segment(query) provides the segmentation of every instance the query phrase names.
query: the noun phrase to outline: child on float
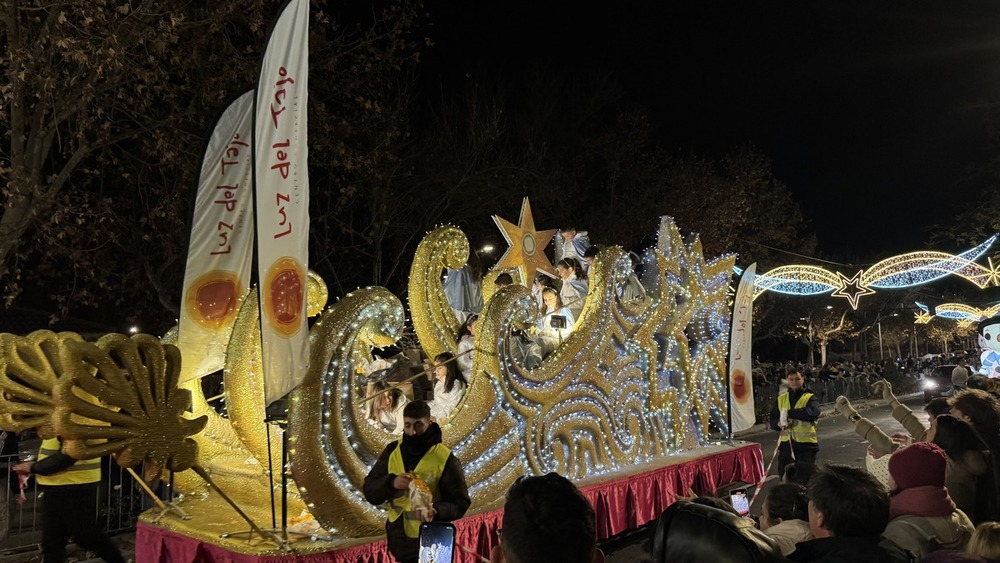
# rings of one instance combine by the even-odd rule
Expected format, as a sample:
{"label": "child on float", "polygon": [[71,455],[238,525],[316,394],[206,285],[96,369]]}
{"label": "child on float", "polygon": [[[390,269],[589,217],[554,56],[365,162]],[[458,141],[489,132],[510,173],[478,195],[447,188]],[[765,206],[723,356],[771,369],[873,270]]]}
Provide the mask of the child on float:
{"label": "child on float", "polygon": [[403,410],[409,401],[399,388],[392,388],[386,381],[377,381],[369,385],[369,395],[380,393],[379,395],[369,400],[366,404],[366,418],[371,424],[382,427],[386,431],[393,435],[400,436],[403,432]]}
{"label": "child on float", "polygon": [[436,356],[434,372],[435,379],[434,388],[434,400],[429,403],[432,418],[440,423],[449,418],[467,390],[468,382],[456,365],[455,356],[447,351]]}

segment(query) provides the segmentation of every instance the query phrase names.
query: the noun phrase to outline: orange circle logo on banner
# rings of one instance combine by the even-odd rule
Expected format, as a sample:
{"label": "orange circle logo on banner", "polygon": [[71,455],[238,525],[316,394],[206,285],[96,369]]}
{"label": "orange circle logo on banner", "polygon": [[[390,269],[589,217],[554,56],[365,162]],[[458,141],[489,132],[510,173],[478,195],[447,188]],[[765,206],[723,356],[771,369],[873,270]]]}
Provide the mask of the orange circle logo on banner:
{"label": "orange circle logo on banner", "polygon": [[186,304],[189,315],[200,324],[211,329],[218,329],[228,325],[234,319],[239,298],[240,281],[236,274],[227,271],[215,270],[202,275],[191,285],[187,295]]}
{"label": "orange circle logo on banner", "polygon": [[738,403],[745,404],[749,398],[750,394],[750,387],[748,382],[746,373],[740,369],[734,369],[732,373],[732,389],[734,397]]}
{"label": "orange circle logo on banner", "polygon": [[304,269],[295,258],[285,256],[279,259],[272,264],[268,271],[264,288],[268,301],[265,310],[269,323],[274,330],[287,337],[294,335],[301,328],[301,319],[303,315],[306,281]]}

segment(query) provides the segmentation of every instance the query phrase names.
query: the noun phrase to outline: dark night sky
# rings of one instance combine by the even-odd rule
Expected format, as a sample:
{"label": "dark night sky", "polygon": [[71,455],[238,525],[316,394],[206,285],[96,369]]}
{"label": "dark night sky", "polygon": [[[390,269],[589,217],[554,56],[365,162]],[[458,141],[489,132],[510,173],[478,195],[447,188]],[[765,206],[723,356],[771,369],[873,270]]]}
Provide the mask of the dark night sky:
{"label": "dark night sky", "polygon": [[435,46],[425,53],[426,66],[444,83],[489,74],[515,78],[542,61],[570,74],[611,68],[631,103],[644,105],[657,128],[656,137],[663,147],[677,153],[721,154],[750,142],[773,159],[777,177],[790,187],[819,236],[820,248],[832,257],[863,258],[925,248],[927,222],[947,222],[959,207],[973,205],[978,185],[961,181],[969,166],[988,158],[982,115],[974,109],[1000,90],[1000,3],[993,1],[866,0],[855,2],[777,1],[569,3],[431,0],[427,3]]}

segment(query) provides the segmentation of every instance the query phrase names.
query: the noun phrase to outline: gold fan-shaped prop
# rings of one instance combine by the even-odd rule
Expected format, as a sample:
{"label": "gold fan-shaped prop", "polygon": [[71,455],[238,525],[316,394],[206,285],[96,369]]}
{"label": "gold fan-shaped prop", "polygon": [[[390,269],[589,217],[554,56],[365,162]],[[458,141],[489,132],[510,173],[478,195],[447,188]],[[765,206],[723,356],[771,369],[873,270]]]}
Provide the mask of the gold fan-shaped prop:
{"label": "gold fan-shaped prop", "polygon": [[180,370],[180,353],[176,347],[162,344],[151,335],[136,335],[131,338],[117,334],[106,335],[95,344],[85,342],[77,334],[37,331],[26,337],[0,333],[0,428],[7,430],[37,430],[43,437],[61,436],[66,454],[78,459],[110,455],[136,479],[164,512],[173,509],[185,518],[182,511],[162,502],[132,469],[145,462],[145,477],[150,480],[160,476],[164,468],[174,471],[193,469],[263,537],[268,537],[212,480],[206,471],[196,464],[198,446],[190,437],[205,428],[206,416],[188,420],[184,415],[191,401],[189,392],[177,387]]}
{"label": "gold fan-shaped prop", "polygon": [[52,418],[58,435],[75,441],[66,449],[69,455],[82,459],[114,454],[119,466],[132,469],[145,462],[145,477],[148,482],[159,477],[164,468],[177,472],[191,468],[196,463],[197,445],[190,437],[204,429],[208,417],[188,419],[182,415],[190,406],[190,393],[177,387],[180,370],[180,352],[176,347],[162,344],[153,336],[141,334],[129,338],[119,334],[110,334],[101,338],[97,344],[70,341],[61,349],[65,372],[58,380],[53,391],[56,407]]}
{"label": "gold fan-shaped prop", "polygon": [[19,432],[34,429],[45,439],[56,435],[50,419],[54,408],[52,397],[53,388],[63,371],[59,351],[65,341],[83,341],[76,333],[56,333],[46,330],[38,330],[25,337],[21,337],[5,333],[0,335],[0,429]]}
{"label": "gold fan-shaped prop", "polygon": [[108,334],[95,344],[68,341],[59,354],[65,373],[57,380],[53,395],[56,407],[52,417],[57,434],[71,441],[66,449],[68,455],[80,459],[112,454],[118,463],[136,477],[133,468],[142,463],[146,464],[145,478],[158,478],[164,468],[174,471],[193,470],[248,523],[253,531],[285,547],[283,542],[272,534],[264,532],[212,479],[208,472],[197,464],[197,443],[190,437],[202,430],[207,422],[206,415],[190,420],[183,415],[191,403],[190,392],[177,387],[180,370],[180,352],[175,346],[162,344],[156,337],[143,334],[128,337],[118,334]]}

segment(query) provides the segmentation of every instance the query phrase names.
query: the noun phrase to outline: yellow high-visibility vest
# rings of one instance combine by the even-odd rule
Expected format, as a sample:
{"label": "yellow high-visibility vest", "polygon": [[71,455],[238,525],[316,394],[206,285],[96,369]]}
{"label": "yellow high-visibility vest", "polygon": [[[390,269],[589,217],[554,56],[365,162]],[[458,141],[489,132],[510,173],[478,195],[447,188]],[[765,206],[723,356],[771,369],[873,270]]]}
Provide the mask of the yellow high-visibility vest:
{"label": "yellow high-visibility vest", "polygon": [[[444,470],[447,460],[451,453],[449,449],[442,444],[436,444],[427,451],[412,472],[426,482],[435,498],[438,492],[438,482]],[[411,512],[411,505],[408,494],[404,494],[389,501],[388,510],[388,518],[390,522],[394,522],[402,515],[404,519],[404,531],[408,537],[415,538],[419,536],[420,521]],[[388,463],[388,470],[390,474],[401,475],[406,473],[400,449],[402,444],[402,439],[400,439],[396,448],[390,455]]]}
{"label": "yellow high-visibility vest", "polygon": [[[61,486],[93,483],[101,481],[101,467],[100,458],[93,458],[89,459],[78,460],[70,467],[58,473],[46,476],[35,474],[36,481],[39,485],[50,486]],[[58,438],[49,438],[42,442],[37,459],[40,461],[50,456],[61,452],[62,445]]]}
{"label": "yellow high-visibility vest", "polygon": [[[817,426],[815,422],[809,422],[796,419],[789,419],[789,426],[786,432],[781,435],[780,442],[787,442],[790,438],[794,441],[800,443],[811,443],[818,444],[817,431]],[[779,395],[777,400],[779,411],[784,410],[790,410],[790,403],[788,391]],[[813,394],[809,392],[804,392],[797,401],[794,408],[799,409],[805,408]]]}

